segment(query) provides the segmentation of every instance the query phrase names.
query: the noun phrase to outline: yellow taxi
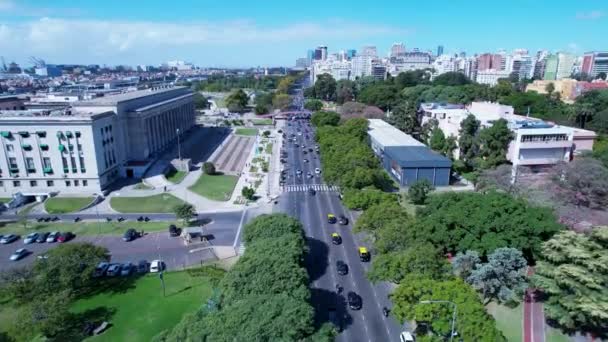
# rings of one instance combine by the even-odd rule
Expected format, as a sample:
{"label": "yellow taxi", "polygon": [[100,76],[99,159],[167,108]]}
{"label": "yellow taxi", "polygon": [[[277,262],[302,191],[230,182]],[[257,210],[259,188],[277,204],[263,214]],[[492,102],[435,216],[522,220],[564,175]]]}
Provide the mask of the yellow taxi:
{"label": "yellow taxi", "polygon": [[366,262],[368,262],[370,259],[370,254],[368,250],[364,247],[359,247],[358,252],[359,250],[359,256],[361,261]]}
{"label": "yellow taxi", "polygon": [[342,239],[340,235],[337,233],[333,233],[331,234],[332,242],[333,244],[338,245],[342,243]]}
{"label": "yellow taxi", "polygon": [[327,217],[328,223],[333,224],[337,222],[337,220],[335,216],[336,215],[330,214],[328,214]]}

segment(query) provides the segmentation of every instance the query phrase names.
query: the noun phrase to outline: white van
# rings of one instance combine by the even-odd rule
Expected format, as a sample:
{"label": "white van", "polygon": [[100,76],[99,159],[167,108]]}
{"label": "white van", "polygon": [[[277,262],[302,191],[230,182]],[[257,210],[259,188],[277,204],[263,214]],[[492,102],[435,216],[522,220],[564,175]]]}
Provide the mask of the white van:
{"label": "white van", "polygon": [[415,340],[413,336],[410,332],[404,331],[400,333],[400,342],[414,342]]}

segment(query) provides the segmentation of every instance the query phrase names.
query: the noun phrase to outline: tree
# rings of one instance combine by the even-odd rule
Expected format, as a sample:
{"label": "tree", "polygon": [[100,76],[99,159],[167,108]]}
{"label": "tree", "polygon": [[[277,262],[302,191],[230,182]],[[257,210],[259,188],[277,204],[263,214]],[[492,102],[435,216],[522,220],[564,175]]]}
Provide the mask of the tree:
{"label": "tree", "polygon": [[353,101],[355,99],[357,92],[357,87],[355,82],[350,80],[340,80],[337,82],[336,93],[336,101],[339,105],[349,101]]}
{"label": "tree", "polygon": [[246,225],[243,232],[243,241],[247,244],[259,240],[271,238],[278,238],[284,235],[297,234],[302,234],[303,228],[300,222],[285,214],[271,214],[273,215],[264,214],[259,216],[258,216]]}
{"label": "tree", "polygon": [[486,311],[479,299],[477,294],[470,286],[459,279],[455,279],[439,281],[433,279],[412,275],[405,278],[390,296],[393,306],[392,312],[401,322],[413,320],[417,320],[418,326],[422,323],[426,324],[430,333],[436,336],[450,337],[452,320],[454,307],[448,303],[422,303],[420,302],[437,300],[450,301],[456,304],[458,313],[455,330],[462,341],[505,341],[504,335],[496,328],[494,319]]}
{"label": "tree", "polygon": [[476,159],[476,164],[483,168],[491,168],[506,162],[506,154],[510,143],[514,135],[510,129],[509,129],[507,121],[503,119],[500,119],[493,123],[491,127],[482,129],[479,133],[478,137],[479,155]]}
{"label": "tree", "polygon": [[316,99],[305,100],[304,108],[313,112],[321,110],[323,107],[323,103],[320,101]]}
{"label": "tree", "polygon": [[245,92],[241,89],[237,89],[237,90],[227,96],[225,102],[227,107],[229,111],[234,112],[243,112],[247,106],[249,98]]}
{"label": "tree", "polygon": [[463,279],[467,279],[473,271],[477,269],[481,263],[481,260],[478,252],[470,250],[465,251],[464,253],[460,252],[452,259],[452,270],[455,275]]}
{"label": "tree", "polygon": [[23,328],[31,329],[38,331],[47,337],[55,337],[64,335],[63,332],[69,329],[74,315],[69,311],[72,302],[70,291],[63,291],[38,298],[29,305],[25,307],[25,310],[19,311],[19,316],[14,320],[25,326]]}
{"label": "tree", "polygon": [[369,279],[375,282],[382,281],[388,281],[399,284],[405,277],[411,275],[419,275],[439,280],[445,278],[445,275],[449,273],[449,263],[436,247],[427,243],[425,244],[416,244],[404,250],[376,256],[372,263],[372,267],[368,274]]}
{"label": "tree", "polygon": [[563,231],[550,240],[543,244],[541,258],[535,267],[535,274],[532,278],[532,284],[544,292],[547,298],[544,304],[546,315],[563,327],[571,330],[595,332],[601,334],[606,334],[606,323],[608,319],[608,267],[608,227],[599,227],[593,229],[589,235],[581,234],[570,231]]}
{"label": "tree", "polygon": [[338,113],[330,111],[319,111],[314,113],[311,117],[311,123],[316,127],[327,126],[325,125],[333,126],[337,126],[340,121],[340,116]]}
{"label": "tree", "polygon": [[424,204],[430,191],[434,190],[433,185],[426,179],[421,179],[413,183],[408,190],[408,195],[412,203],[419,205]]}
{"label": "tree", "polygon": [[189,220],[194,216],[196,215],[196,211],[193,205],[188,203],[184,203],[176,205],[173,210],[177,219],[179,219],[183,221],[184,225],[186,225]]}
{"label": "tree", "polygon": [[212,175],[216,174],[216,169],[214,164],[212,163],[214,162],[204,162],[203,165],[203,170],[205,174]]}
{"label": "tree", "polygon": [[408,134],[412,134],[416,132],[419,128],[419,123],[417,117],[417,108],[413,108],[406,103],[402,102],[395,107],[392,112],[390,117],[389,122],[397,128],[404,132]]}
{"label": "tree", "polygon": [[545,87],[545,91],[547,92],[548,96],[551,96],[555,90],[555,85],[551,82],[549,82]]}
{"label": "tree", "polygon": [[372,118],[379,119],[383,118],[385,114],[382,110],[377,107],[373,106],[369,106],[362,103],[356,102],[346,102],[340,107],[339,112],[343,118]]}
{"label": "tree", "polygon": [[282,94],[287,94],[289,90],[293,85],[295,81],[295,78],[291,76],[286,76],[281,79],[277,87],[277,93]]}
{"label": "tree", "polygon": [[446,142],[445,134],[443,132],[440,128],[435,128],[431,133],[429,146],[432,150],[436,151],[441,152],[444,150]]}
{"label": "tree", "polygon": [[193,96],[193,100],[195,108],[200,110],[209,108],[210,104],[210,103],[207,98],[200,93],[198,92],[194,92]]}
{"label": "tree", "polygon": [[272,102],[275,109],[285,110],[289,107],[291,103],[291,99],[289,95],[285,94],[275,94],[275,95]]}
{"label": "tree", "polygon": [[392,193],[388,193],[372,188],[366,188],[364,189],[345,189],[343,193],[343,199],[344,205],[353,210],[366,210],[371,206],[376,204],[392,202],[397,203],[397,196]]}
{"label": "tree", "polygon": [[608,108],[599,112],[594,115],[593,116],[590,122],[588,123],[587,128],[601,134],[608,134]]}
{"label": "tree", "polygon": [[436,77],[433,81],[433,85],[452,86],[459,86],[471,83],[471,82],[463,73],[459,72],[446,72]]}
{"label": "tree", "polygon": [[430,73],[426,70],[415,70],[411,71],[400,72],[394,80],[395,86],[396,84],[400,90],[407,87],[413,87],[419,85],[426,84],[430,84]]}
{"label": "tree", "polygon": [[249,187],[245,186],[244,188],[243,186],[241,193],[244,198],[248,200],[253,200],[255,197],[255,190],[253,187]]}
{"label": "tree", "polygon": [[461,123],[461,127],[459,133],[460,137],[458,143],[460,149],[459,152],[460,158],[468,169],[472,169],[473,165],[473,161],[477,154],[478,150],[478,144],[476,138],[480,126],[480,122],[476,119],[474,115],[468,115]]}
{"label": "tree", "polygon": [[364,231],[371,234],[372,236],[380,229],[390,222],[395,221],[403,225],[410,221],[410,218],[406,210],[398,204],[394,203],[379,203],[381,204],[374,205],[365,210],[356,222],[354,228],[355,233]]}
{"label": "tree", "polygon": [[393,85],[389,84],[377,83],[368,86],[362,89],[358,97],[358,101],[370,105],[376,106],[385,111],[389,109],[394,107],[397,101],[398,93],[398,89]]}
{"label": "tree", "polygon": [[327,101],[334,101],[336,98],[336,93],[337,83],[335,79],[331,75],[327,74],[320,74],[317,78],[314,84],[314,90],[313,92],[315,97]]}
{"label": "tree", "polygon": [[602,165],[600,161],[590,158],[579,158],[569,163],[565,163],[558,166],[554,171],[553,180],[560,188],[563,193],[562,199],[578,206],[583,206],[593,208],[603,208],[608,202],[608,169]]}
{"label": "tree", "polygon": [[522,254],[519,250],[512,248],[498,248],[489,255],[487,263],[479,264],[477,266],[466,279],[467,283],[471,284],[476,290],[480,291],[487,302],[493,299],[503,302],[518,301],[522,294],[526,286],[526,275],[527,263]]}
{"label": "tree", "polygon": [[440,152],[445,156],[453,160],[454,156],[454,152],[457,148],[457,140],[455,136],[451,135],[450,136],[446,138],[445,142],[441,151]]}
{"label": "tree", "polygon": [[419,209],[416,221],[408,232],[412,238],[421,241],[428,241],[448,252],[454,253],[470,250],[478,251],[482,256],[490,253],[499,247],[510,247],[520,249],[528,259],[532,259],[539,254],[541,243],[563,228],[556,221],[554,214],[550,208],[532,206],[523,199],[514,198],[506,194],[491,191],[487,193],[446,193],[436,194],[428,199],[426,207]]}

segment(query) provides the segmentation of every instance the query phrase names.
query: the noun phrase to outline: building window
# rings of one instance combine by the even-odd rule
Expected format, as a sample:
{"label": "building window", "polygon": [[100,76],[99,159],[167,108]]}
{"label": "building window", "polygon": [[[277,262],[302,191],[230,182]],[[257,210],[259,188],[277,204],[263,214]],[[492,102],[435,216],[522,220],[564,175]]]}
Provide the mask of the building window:
{"label": "building window", "polygon": [[79,186],[79,181],[78,180],[74,180],[74,186]]}
{"label": "building window", "polygon": [[49,179],[46,183],[48,187],[50,187],[54,186],[54,181],[50,180]]}
{"label": "building window", "polygon": [[87,180],[83,180],[82,183],[82,185],[86,187],[87,185],[88,187],[88,181]]}
{"label": "building window", "polygon": [[8,144],[6,145],[6,149],[9,153],[10,152],[14,151],[14,146],[12,144]]}
{"label": "building window", "polygon": [[30,171],[35,171],[35,166],[33,158],[29,157],[27,157],[25,158],[26,166],[27,170]]}
{"label": "building window", "polygon": [[85,164],[84,158],[85,157],[81,156],[79,158],[80,167],[82,172],[86,172],[84,170],[86,169]]}
{"label": "building window", "polygon": [[64,171],[64,172],[68,172],[69,168],[68,164],[67,159],[66,157],[62,157],[62,163]]}
{"label": "building window", "polygon": [[70,187],[71,186],[71,182],[69,180],[65,181],[65,183],[66,187]]}
{"label": "building window", "polygon": [[9,168],[12,169],[18,169],[17,161],[16,158],[12,157],[9,157]]}
{"label": "building window", "polygon": [[0,187],[1,187],[5,186],[3,185],[3,181],[0,181]]}
{"label": "building window", "polygon": [[30,182],[30,186],[32,187],[36,187],[37,185],[37,181],[33,180],[31,181]]}
{"label": "building window", "polygon": [[42,162],[43,160],[43,167],[46,168],[52,168],[52,166],[51,161],[49,157],[43,157]]}
{"label": "building window", "polygon": [[80,151],[82,151],[82,144],[77,144],[77,149]]}
{"label": "building window", "polygon": [[13,186],[16,187],[20,187],[20,181],[13,181]]}

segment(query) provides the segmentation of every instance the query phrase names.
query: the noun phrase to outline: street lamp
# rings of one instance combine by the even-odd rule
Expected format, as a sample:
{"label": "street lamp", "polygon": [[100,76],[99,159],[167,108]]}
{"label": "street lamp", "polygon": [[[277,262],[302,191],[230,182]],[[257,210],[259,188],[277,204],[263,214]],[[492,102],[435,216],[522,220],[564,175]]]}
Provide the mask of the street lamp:
{"label": "street lamp", "polygon": [[[181,164],[181,154],[180,137],[180,130],[178,127],[176,130],[178,146],[178,158],[180,161]],[[180,166],[181,168],[181,165]]]}
{"label": "street lamp", "polygon": [[454,302],[445,300],[425,300],[418,303],[422,304],[443,303],[447,303],[453,305],[454,307],[453,315],[452,319],[451,330],[450,341],[453,341],[454,334],[455,324],[457,313],[457,306]]}

